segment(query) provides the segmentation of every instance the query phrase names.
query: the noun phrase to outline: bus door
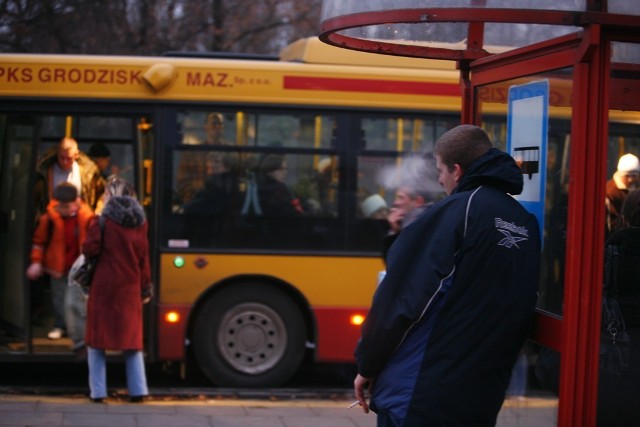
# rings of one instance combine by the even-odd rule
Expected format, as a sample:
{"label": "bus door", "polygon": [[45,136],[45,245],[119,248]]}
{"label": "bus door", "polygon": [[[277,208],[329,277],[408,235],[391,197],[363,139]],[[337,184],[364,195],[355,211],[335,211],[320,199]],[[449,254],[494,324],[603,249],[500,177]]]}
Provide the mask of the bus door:
{"label": "bus door", "polygon": [[[0,323],[1,330],[0,358],[10,358],[15,354],[26,353],[41,356],[72,356],[72,342],[68,336],[53,340],[46,336],[54,323],[49,281],[45,277],[31,283],[24,275],[29,263],[32,234],[41,212],[37,212],[36,192],[34,191],[35,175],[39,162],[46,156],[52,155],[63,136],[73,137],[78,143],[81,155],[90,157],[99,168],[105,182],[112,177],[119,177],[133,184],[150,218],[151,188],[152,122],[149,115],[126,113],[101,109],[97,112],[80,112],[82,105],[72,106],[51,106],[50,112],[0,116],[0,162],[1,166],[0,199]],[[97,203],[96,212],[101,208],[101,203]]]}
{"label": "bus door", "polygon": [[27,230],[31,230],[32,218],[29,214],[30,189],[34,156],[33,150],[36,133],[36,124],[33,116],[21,115],[8,115],[0,114],[0,342],[8,344],[2,347],[2,352],[7,352],[20,354],[26,352],[29,333],[28,326],[30,289],[24,273],[26,269],[26,255],[30,247],[30,239],[26,238]]}

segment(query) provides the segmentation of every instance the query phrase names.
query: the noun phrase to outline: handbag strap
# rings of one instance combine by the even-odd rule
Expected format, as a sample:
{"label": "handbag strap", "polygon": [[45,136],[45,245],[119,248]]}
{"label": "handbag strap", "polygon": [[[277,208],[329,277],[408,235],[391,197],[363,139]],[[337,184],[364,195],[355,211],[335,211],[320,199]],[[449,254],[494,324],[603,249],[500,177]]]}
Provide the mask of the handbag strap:
{"label": "handbag strap", "polygon": [[[98,218],[100,230],[100,248],[102,247],[103,243],[104,231],[106,218],[102,215],[98,215]],[[98,258],[99,254],[96,256],[96,260]]]}
{"label": "handbag strap", "polygon": [[605,278],[603,290],[606,294],[604,295],[617,296],[618,292],[617,282],[618,256],[618,247],[614,245],[607,245],[606,259],[605,266]]}

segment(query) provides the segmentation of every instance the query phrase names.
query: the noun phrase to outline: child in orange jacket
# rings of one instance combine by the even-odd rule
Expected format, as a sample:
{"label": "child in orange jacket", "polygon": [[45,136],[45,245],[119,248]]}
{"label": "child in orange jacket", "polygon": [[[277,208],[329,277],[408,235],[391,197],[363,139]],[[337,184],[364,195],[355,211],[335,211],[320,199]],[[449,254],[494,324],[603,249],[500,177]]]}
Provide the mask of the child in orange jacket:
{"label": "child in orange jacket", "polygon": [[64,335],[67,328],[65,317],[65,301],[68,285],[68,273],[71,266],[81,252],[81,246],[85,239],[89,221],[94,215],[90,207],[80,200],[77,189],[73,184],[66,182],[57,186],[54,190],[53,199],[49,204],[45,213],[40,217],[32,239],[31,262],[26,272],[27,277],[31,280],[35,280],[45,273],[51,277],[51,292],[54,311],[54,326],[47,336],[51,339],[59,339]]}

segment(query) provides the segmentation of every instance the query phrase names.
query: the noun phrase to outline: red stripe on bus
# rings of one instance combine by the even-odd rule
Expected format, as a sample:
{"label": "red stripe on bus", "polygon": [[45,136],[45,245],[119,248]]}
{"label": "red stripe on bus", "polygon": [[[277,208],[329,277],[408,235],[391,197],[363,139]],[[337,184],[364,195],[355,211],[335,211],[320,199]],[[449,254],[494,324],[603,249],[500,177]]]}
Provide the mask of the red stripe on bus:
{"label": "red stripe on bus", "polygon": [[326,307],[316,307],[313,309],[316,320],[318,332],[316,350],[316,360],[320,362],[354,362],[354,357],[353,353],[360,335],[360,325],[353,325],[350,321],[352,316],[357,314],[365,317],[369,308],[356,308],[350,307],[346,308]]}
{"label": "red stripe on bus", "polygon": [[[158,329],[157,333],[158,341],[158,356],[159,360],[183,360],[185,355],[185,348],[186,326],[192,306],[187,304],[160,304],[158,307],[158,320],[157,325]],[[172,310],[179,313],[180,322],[175,323],[170,323],[165,320],[165,315]]]}
{"label": "red stripe on bus", "polygon": [[315,77],[284,76],[284,89],[332,91],[408,94],[425,95],[451,96],[460,97],[460,89],[459,84],[426,82],[387,80],[359,79]]}

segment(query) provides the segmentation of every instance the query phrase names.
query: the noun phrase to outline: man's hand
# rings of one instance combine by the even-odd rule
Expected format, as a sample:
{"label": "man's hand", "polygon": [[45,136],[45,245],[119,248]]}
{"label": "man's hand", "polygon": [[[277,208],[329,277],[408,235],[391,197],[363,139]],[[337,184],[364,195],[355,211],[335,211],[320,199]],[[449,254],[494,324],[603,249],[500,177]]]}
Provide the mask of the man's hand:
{"label": "man's hand", "polygon": [[405,215],[404,209],[397,207],[392,207],[389,212],[387,219],[390,229],[394,233],[399,233],[402,228],[402,222]]}
{"label": "man's hand", "polygon": [[365,390],[366,388],[366,393],[370,395],[372,387],[373,380],[362,376],[363,375],[358,374],[354,381],[354,387],[355,397],[359,403],[365,413],[369,413],[369,407],[367,401],[365,397]]}
{"label": "man's hand", "polygon": [[31,280],[35,280],[39,278],[42,274],[43,272],[43,268],[41,263],[33,263],[31,264],[30,264],[26,272],[26,276]]}

